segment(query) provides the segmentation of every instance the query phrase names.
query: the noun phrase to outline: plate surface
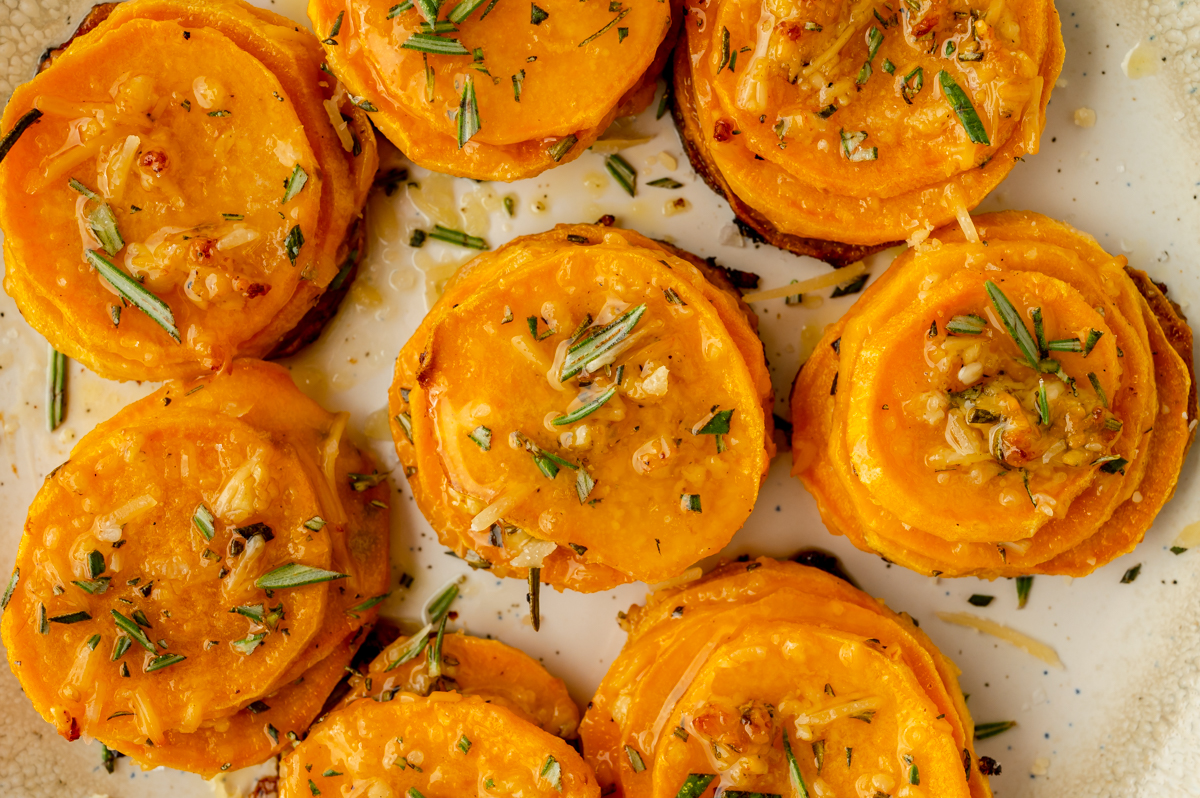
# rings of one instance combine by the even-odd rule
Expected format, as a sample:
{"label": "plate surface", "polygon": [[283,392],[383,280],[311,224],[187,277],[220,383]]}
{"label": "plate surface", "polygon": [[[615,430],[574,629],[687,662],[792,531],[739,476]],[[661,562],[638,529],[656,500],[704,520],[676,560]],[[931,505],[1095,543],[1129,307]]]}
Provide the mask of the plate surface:
{"label": "plate surface", "polygon": [[[1038,576],[1023,611],[1010,581],[929,580],[859,552],[826,532],[809,496],[789,474],[790,456],[776,460],[753,515],[724,554],[787,556],[806,546],[832,551],[867,591],[912,614],[961,669],[976,721],[1017,720],[1019,727],[977,747],[1005,767],[991,782],[998,796],[1154,796],[1200,794],[1200,584],[1194,551],[1176,557],[1168,549],[1184,529],[1200,519],[1196,456],[1189,458],[1175,496],[1138,550],[1083,579]],[[330,409],[351,411],[353,432],[393,474],[393,585],[403,572],[415,580],[382,605],[385,616],[414,618],[424,598],[453,578],[465,578],[458,624],[475,634],[496,636],[537,656],[585,703],[625,639],[614,616],[646,595],[643,584],[587,596],[544,591],[542,632],[535,634],[526,619],[525,584],[474,571],[446,553],[413,504],[387,435],[384,408],[393,359],[428,307],[439,283],[472,253],[431,242],[419,251],[406,247],[410,231],[436,221],[486,237],[491,246],[568,221],[592,221],[609,212],[623,225],[761,276],[764,289],[826,272],[826,265],[742,240],[731,225],[731,212],[692,174],[668,117],[655,121],[653,109],[607,137],[626,141],[622,153],[639,171],[639,193],[631,199],[605,174],[602,155],[594,151],[540,178],[510,185],[454,180],[409,167],[411,183],[371,198],[369,258],[340,313],[317,343],[287,363],[301,388]],[[1040,154],[1026,159],[979,210],[1032,209],[1071,223],[1167,285],[1186,312],[1200,310],[1200,148],[1196,141],[1195,50],[1200,12],[1193,3],[1060,1],[1068,58],[1055,92]],[[49,434],[44,421],[46,343],[24,323],[7,295],[0,297],[0,571],[9,574],[27,508],[43,478],[93,425],[157,386],[105,382],[71,364],[66,424]],[[110,776],[100,766],[99,744],[65,743],[31,709],[14,677],[3,667],[0,679],[0,794],[20,796],[209,796],[215,789],[197,777],[163,770],[144,774],[124,759]],[[827,288],[819,307],[792,307],[777,299],[756,305],[782,412],[793,376],[827,324],[849,308],[855,297],[831,300]],[[11,64],[3,92],[27,73],[43,44],[60,40],[85,3],[0,4],[0,52]],[[1057,671],[1004,643],[936,620],[936,611],[967,611],[996,620],[1054,646],[1066,665]],[[259,4],[304,21],[302,2],[262,0]],[[1158,74],[1134,80],[1121,67],[1126,54],[1141,42],[1130,72],[1159,67]],[[647,181],[668,175],[685,184],[678,192],[649,187]],[[989,608],[972,608],[965,599],[975,592],[997,596]],[[1081,107],[1095,111],[1094,128],[1074,123]],[[500,199],[515,196],[516,217],[507,218]],[[1122,574],[1141,563],[1138,581],[1121,585]],[[688,208],[672,215],[666,204],[682,196]],[[870,265],[878,275],[892,255],[880,255]]]}

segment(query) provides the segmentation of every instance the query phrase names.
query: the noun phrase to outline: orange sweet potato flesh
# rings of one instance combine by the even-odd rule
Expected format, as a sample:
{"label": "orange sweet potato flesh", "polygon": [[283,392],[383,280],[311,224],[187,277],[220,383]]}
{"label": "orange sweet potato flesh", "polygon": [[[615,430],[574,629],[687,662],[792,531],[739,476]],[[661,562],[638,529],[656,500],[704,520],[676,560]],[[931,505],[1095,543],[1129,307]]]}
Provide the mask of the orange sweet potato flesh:
{"label": "orange sweet potato flesh", "polygon": [[331,713],[311,730],[307,739],[281,760],[279,788],[281,798],[348,794],[355,788],[362,795],[399,797],[418,793],[426,798],[452,798],[465,795],[520,795],[541,798],[598,798],[600,792],[593,772],[566,742],[542,730],[503,707],[488,703],[482,697],[438,692],[427,697],[402,692],[386,703],[365,699]]}
{"label": "orange sweet potato flesh", "polygon": [[[0,168],[0,224],[5,229],[6,289],[16,299],[26,318],[58,348],[108,378],[161,380],[226,367],[236,355],[265,355],[301,320],[350,256],[352,224],[360,212],[378,160],[366,115],[346,101],[340,109],[320,71],[322,56],[317,41],[284,19],[233,0],[220,0],[197,7],[172,0],[144,0],[115,7],[104,21],[57,53],[43,72],[15,92],[2,123],[6,129],[32,107],[43,111],[40,121],[20,138]],[[180,341],[134,307],[126,306],[85,259],[84,252],[102,247],[87,219],[102,201],[110,209],[124,243],[108,258],[169,306]],[[284,204],[284,183],[298,165],[308,182]],[[73,178],[100,197],[90,200],[67,184]],[[289,252],[288,235],[298,228],[304,243]],[[328,100],[346,140],[345,148],[325,106]]]}
{"label": "orange sweet potato flesh", "polygon": [[[695,0],[688,7],[697,24],[684,26],[684,43],[675,58],[676,111],[694,163],[730,198],[735,212],[772,242],[799,253],[845,262],[855,247],[877,247],[951,221],[959,210],[974,208],[1006,175],[1020,156],[1036,153],[1052,86],[1061,70],[1064,49],[1052,0],[1007,0],[979,13],[962,0],[940,0],[888,11],[868,3],[848,1],[804,8],[786,20],[763,10],[762,0]],[[965,93],[985,135],[972,137],[940,86],[944,70]]]}
{"label": "orange sweet potato flesh", "polygon": [[[896,614],[848,584],[813,568],[766,559],[722,566],[695,583],[651,594],[645,607],[632,607],[626,622],[630,638],[603,681],[580,727],[586,757],[604,788],[615,787],[623,796],[674,796],[691,773],[717,776],[703,796],[717,789],[790,794],[784,729],[808,788],[853,795],[861,777],[879,778],[878,788],[910,784],[910,767],[916,765],[920,786],[909,785],[910,795],[991,796],[985,779],[974,766],[964,773],[964,761],[972,761],[972,723],[957,683],[957,670],[906,616]],[[813,744],[825,743],[820,765]],[[855,749],[848,764],[845,749]]]}
{"label": "orange sweet potato flesh", "polygon": [[[308,14],[324,45],[330,68],[370,112],[373,123],[414,162],[436,171],[483,180],[509,181],[530,177],[580,156],[618,114],[637,113],[648,103],[681,17],[681,2],[639,2],[615,10],[602,3],[580,5],[576,0],[547,0],[536,7],[547,15],[535,24],[529,4],[514,3],[485,4],[457,25],[455,32],[439,36],[444,44],[456,42],[469,52],[458,55],[431,54],[403,46],[426,23],[417,5],[398,13],[386,0],[310,0]],[[473,81],[481,129],[460,148],[457,117],[467,79]],[[576,141],[557,154],[551,150],[573,135]],[[445,4],[443,19],[457,6]]]}
{"label": "orange sweet potato flesh", "polygon": [[553,677],[539,662],[523,652],[497,640],[483,639],[459,633],[445,635],[443,640],[441,674],[436,677],[430,673],[431,640],[417,656],[405,662],[399,662],[412,638],[402,637],[393,642],[370,663],[366,672],[352,677],[349,692],[342,701],[343,707],[364,697],[379,701],[388,700],[397,693],[428,695],[433,692],[452,692],[480,696],[492,704],[504,707],[523,719],[558,737],[570,739],[578,735],[579,711],[561,679]]}
{"label": "orange sweet potato flesh", "polygon": [[[903,254],[863,296],[847,316],[830,328],[797,379],[792,395],[794,471],[816,497],[827,526],[864,549],[924,573],[994,577],[1033,573],[1084,575],[1134,547],[1173,492],[1192,434],[1189,427],[1195,412],[1189,328],[1149,279],[1132,279],[1121,258],[1110,257],[1087,235],[1037,214],[1012,212],[978,217],[975,224],[985,244],[969,244],[955,227],[936,232],[935,241]],[[1063,371],[1029,369],[981,284],[988,279],[1001,289],[1034,335],[1033,308],[1041,308],[1046,341],[1093,341],[1091,352],[1049,350]],[[974,313],[982,322],[979,335],[953,334],[952,325]],[[1049,424],[1039,406],[1038,392],[1045,385]],[[969,361],[983,365],[972,375]]]}
{"label": "orange sweet potato flesh", "polygon": [[[359,492],[351,488],[352,473],[372,473],[374,464],[343,439],[345,419],[322,410],[297,390],[284,369],[258,361],[237,361],[229,373],[188,383],[172,382],[103,423],[79,442],[70,460],[50,475],[31,508],[18,556],[16,589],[0,626],[12,666],[35,707],[66,738],[90,735],[152,767],[161,764],[211,775],[228,762],[256,764],[279,750],[274,740],[258,739],[239,747],[235,741],[248,730],[270,723],[281,733],[301,730],[315,715],[377,610],[355,607],[383,593],[389,581],[387,483]],[[275,567],[293,563],[347,575],[335,581],[264,591],[254,581]],[[139,625],[147,639],[121,650],[115,611]],[[263,720],[244,708],[268,695],[274,713]],[[201,504],[214,517],[211,540],[194,519]],[[146,672],[153,655],[179,654],[187,658]]]}
{"label": "orange sweet potato flesh", "polygon": [[[600,590],[634,578],[654,583],[678,575],[699,559],[721,548],[748,516],[769,458],[771,389],[760,344],[737,299],[710,283],[694,265],[635,233],[586,225],[561,226],[548,233],[525,237],[465,265],[400,354],[389,402],[394,438],[418,503],[444,544],[506,576],[524,577],[537,555],[521,559],[528,547],[553,543],[540,566],[544,583],[584,591]],[[600,324],[644,303],[646,309],[608,369],[599,367],[585,395],[577,378],[559,379],[559,367],[574,331],[589,319]],[[610,389],[623,365],[623,380],[615,395],[589,416],[557,427],[550,422]],[[515,432],[567,462],[552,479],[529,450],[510,445]],[[713,434],[694,434],[715,408],[733,410],[730,431],[718,443]],[[570,466],[581,466],[596,484],[580,498],[579,472]],[[700,512],[682,509],[682,494],[699,495]],[[469,436],[481,427],[491,436],[488,449]],[[538,341],[530,332],[530,317],[538,324]]]}

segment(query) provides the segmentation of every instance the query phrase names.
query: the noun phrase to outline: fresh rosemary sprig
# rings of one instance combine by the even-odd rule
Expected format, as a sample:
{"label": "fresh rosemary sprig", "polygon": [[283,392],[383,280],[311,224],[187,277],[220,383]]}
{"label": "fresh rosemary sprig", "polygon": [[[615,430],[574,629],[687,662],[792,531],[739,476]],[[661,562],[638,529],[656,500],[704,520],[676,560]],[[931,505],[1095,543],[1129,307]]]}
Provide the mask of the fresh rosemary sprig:
{"label": "fresh rosemary sprig", "polygon": [[942,69],[938,74],[938,80],[945,95],[972,143],[990,145],[990,141],[983,124],[968,96],[949,73]]}
{"label": "fresh rosemary sprig", "polygon": [[56,350],[53,345],[49,345],[48,350],[49,355],[47,377],[47,418],[48,428],[52,432],[60,426],[65,416],[65,405],[67,370],[68,360],[64,354]]}

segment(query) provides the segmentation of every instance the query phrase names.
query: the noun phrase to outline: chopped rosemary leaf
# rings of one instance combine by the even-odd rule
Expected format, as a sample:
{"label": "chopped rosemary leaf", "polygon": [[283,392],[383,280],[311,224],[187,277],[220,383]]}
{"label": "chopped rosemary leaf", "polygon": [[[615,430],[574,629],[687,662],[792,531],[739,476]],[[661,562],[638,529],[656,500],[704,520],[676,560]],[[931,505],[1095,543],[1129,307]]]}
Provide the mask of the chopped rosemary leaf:
{"label": "chopped rosemary leaf", "polygon": [[699,774],[693,773],[688,775],[685,781],[677,793],[675,798],[699,798],[716,778],[715,774]]}
{"label": "chopped rosemary leaf", "polygon": [[902,97],[906,103],[911,104],[913,100],[920,92],[923,88],[924,77],[923,68],[918,66],[904,77],[901,89]]}
{"label": "chopped rosemary leaf", "polygon": [[1000,721],[981,724],[975,724],[974,731],[974,738],[976,741],[991,738],[1017,726],[1017,721]]}
{"label": "chopped rosemary leaf", "polygon": [[946,325],[947,333],[951,335],[978,335],[982,333],[987,325],[986,320],[977,314],[970,314],[968,315],[958,315],[953,317]]}
{"label": "chopped rosemary leaf", "polygon": [[243,639],[231,641],[230,645],[237,651],[246,656],[251,655],[263,641],[265,633],[250,635]]}
{"label": "chopped rosemary leaf", "polygon": [[353,95],[348,95],[352,102],[361,109],[369,113],[374,113],[378,112],[378,108],[366,98]]}
{"label": "chopped rosemary leaf", "polygon": [[818,774],[822,773],[826,743],[824,740],[819,740],[812,743],[811,746],[817,766],[817,770]]}
{"label": "chopped rosemary leaf", "polygon": [[389,20],[393,19],[400,14],[412,8],[413,6],[413,0],[405,0],[402,3],[392,6],[389,10],[386,18]]}
{"label": "chopped rosemary leaf", "polygon": [[433,629],[433,624],[428,624],[420,630],[412,635],[398,653],[397,659],[389,663],[384,670],[389,671],[416,658],[424,651],[429,642],[428,635]]}
{"label": "chopped rosemary leaf", "polygon": [[345,10],[341,10],[338,15],[328,37],[321,41],[323,42],[321,43],[332,46],[336,46],[338,43],[335,38],[339,34],[345,14]]}
{"label": "chopped rosemary leaf", "polygon": [[647,183],[647,185],[654,187],[670,189],[676,189],[681,188],[683,184],[669,177],[662,177]]}
{"label": "chopped rosemary leaf", "polygon": [[486,0],[461,0],[450,12],[448,16],[449,21],[456,24],[460,24],[476,10],[486,2]]}
{"label": "chopped rosemary leaf", "polygon": [[229,221],[241,221],[245,219],[244,214],[230,213],[222,213],[221,215],[224,220]]}
{"label": "chopped rosemary leaf", "polygon": [[[1143,565],[1139,563],[1126,571],[1120,580],[1120,584],[1129,584],[1136,580],[1140,573],[1142,566]],[[51,620],[54,621],[53,617]]]}
{"label": "chopped rosemary leaf", "polygon": [[461,735],[457,743],[457,747],[465,754],[469,753],[472,743],[470,739],[465,735]]}
{"label": "chopped rosemary leaf", "polygon": [[871,723],[876,713],[876,710],[865,710],[861,712],[849,715],[850,718],[862,721],[869,724]]}
{"label": "chopped rosemary leaf", "polygon": [[429,22],[436,22],[438,13],[440,8],[441,0],[414,0],[416,7],[425,20]]}
{"label": "chopped rosemary leaf", "polygon": [[857,86],[862,86],[866,84],[872,74],[873,70],[871,63],[867,60],[861,66],[856,78],[855,82]]}
{"label": "chopped rosemary leaf", "polygon": [[853,279],[836,286],[831,293],[831,298],[838,298],[859,293],[864,287],[870,276],[869,274],[863,274]]}
{"label": "chopped rosemary leaf", "polygon": [[598,31],[579,43],[578,47],[583,47],[600,37],[628,15],[632,9],[630,8],[625,8],[613,19],[605,25]]}
{"label": "chopped rosemary leaf", "polygon": [[995,597],[991,595],[973,594],[968,598],[968,602],[972,605],[978,607],[984,607],[988,606],[993,602]]}
{"label": "chopped rosemary leaf", "polygon": [[72,584],[90,595],[98,595],[106,592],[111,583],[111,577],[100,577],[99,579],[93,580],[72,580]]}
{"label": "chopped rosemary leaf", "polygon": [[585,504],[596,484],[594,480],[585,468],[579,467],[576,473],[576,487],[577,495],[581,505]]}
{"label": "chopped rosemary leaf", "polygon": [[463,55],[470,55],[470,51],[457,39],[447,38],[430,33],[424,33],[418,32],[413,34],[400,45],[402,49],[407,49],[429,54],[454,56]]}
{"label": "chopped rosemary leaf", "polygon": [[565,382],[582,371],[595,361],[602,360],[604,356],[626,339],[636,326],[647,308],[644,303],[631,308],[606,325],[593,328],[579,341],[570,345],[561,368],[560,382]]}
{"label": "chopped rosemary leaf", "polygon": [[121,305],[110,305],[110,317],[114,327],[118,327],[120,322],[121,314]]}
{"label": "chopped rosemary leaf", "polygon": [[889,74],[895,74],[895,66],[890,60],[885,58],[882,67],[885,72]]}
{"label": "chopped rosemary leaf", "polygon": [[220,110],[211,111],[206,114],[210,117],[214,117],[219,118],[226,117],[231,115],[230,111],[226,109],[218,109]]}
{"label": "chopped rosemary leaf", "polygon": [[0,162],[4,159],[13,146],[24,132],[32,125],[38,121],[42,115],[41,111],[37,109],[31,109],[23,115],[17,122],[0,140]]}
{"label": "chopped rosemary leaf", "polygon": [[214,522],[215,520],[213,514],[205,504],[201,503],[196,507],[192,518],[193,524],[207,541],[212,541],[215,531]]}
{"label": "chopped rosemary leaf", "polygon": [[549,756],[542,768],[539,775],[546,780],[557,790],[561,792],[563,788],[561,774],[561,766],[553,756]]}
{"label": "chopped rosemary leaf", "polygon": [[[799,798],[808,798],[808,791],[791,745],[786,727],[783,732],[783,745],[788,767],[789,776],[794,790]],[[822,749],[822,759],[823,757],[823,747]]]}
{"label": "chopped rosemary leaf", "polygon": [[672,96],[672,84],[668,81],[660,98],[656,113],[656,120],[661,118],[666,114],[669,109]]}
{"label": "chopped rosemary leaf", "polygon": [[127,635],[121,634],[116,638],[111,656],[109,661],[117,661],[125,654],[132,645],[132,641]]}
{"label": "chopped rosemary leaf", "polygon": [[687,512],[702,512],[701,505],[701,497],[697,494],[681,494],[680,506],[682,511]]}
{"label": "chopped rosemary leaf", "polygon": [[285,204],[295,197],[304,187],[308,180],[308,176],[305,170],[297,163],[285,185],[285,193],[280,204]]}
{"label": "chopped rosemary leaf", "polygon": [[632,197],[636,195],[637,171],[620,155],[615,153],[606,157],[605,162],[606,169],[623,190]]}
{"label": "chopped rosemary leaf", "polygon": [[434,230],[427,235],[430,238],[463,247],[484,251],[491,249],[486,241],[480,237],[469,235],[464,232],[445,227],[439,224],[435,224]]}
{"label": "chopped rosemary leaf", "polygon": [[1094,348],[1098,341],[1103,336],[1103,332],[1095,329],[1090,329],[1087,338],[1083,345],[1083,351],[1084,357],[1088,356]]}
{"label": "chopped rosemary leaf", "polygon": [[1033,576],[1018,576],[1016,579],[1016,587],[1018,599],[1018,609],[1022,609],[1026,606],[1033,581]]}
{"label": "chopped rosemary leaf", "polygon": [[1121,420],[1114,417],[1110,417],[1105,420],[1103,425],[1106,430],[1111,431],[1120,431],[1123,427],[1123,423]]}
{"label": "chopped rosemary leaf", "polygon": [[178,330],[175,325],[174,317],[169,305],[142,286],[138,281],[119,269],[96,250],[86,250],[85,256],[91,266],[117,291],[119,295],[139,309],[158,324],[177,342],[181,341]]}
{"label": "chopped rosemary leaf", "polygon": [[727,27],[722,27],[722,38],[721,59],[715,73],[720,73],[728,65],[730,58],[730,34]]}
{"label": "chopped rosemary leaf", "polygon": [[543,21],[549,17],[549,13],[535,4],[536,3],[531,3],[531,15],[530,22],[534,25],[540,25]]}
{"label": "chopped rosemary leaf", "polygon": [[1077,339],[1058,339],[1050,341],[1045,344],[1046,351],[1072,352],[1082,352],[1084,347],[1082,343]]}
{"label": "chopped rosemary leaf", "polygon": [[[118,628],[130,638],[152,654],[157,652],[156,648],[143,631],[141,627],[133,620],[120,613],[119,611],[112,609],[110,611]],[[114,656],[114,660],[119,657]]]}
{"label": "chopped rosemary leaf", "polygon": [[1051,426],[1051,415],[1046,386],[1044,380],[1039,379],[1039,387],[1037,393],[1037,406],[1039,414],[1039,419],[1042,426]]}
{"label": "chopped rosemary leaf", "polygon": [[1031,309],[1030,313],[1034,328],[1034,333],[1039,353],[1039,358],[1047,358],[1049,349],[1045,337],[1043,320],[1041,307],[1036,307]]}
{"label": "chopped rosemary leaf", "polygon": [[71,624],[91,620],[92,616],[87,611],[79,611],[71,613],[52,617],[48,619],[50,623]]}
{"label": "chopped rosemary leaf", "polygon": [[511,76],[513,86],[514,100],[519,103],[521,99],[521,95],[523,87],[523,83],[525,78],[525,72],[522,68],[518,73]]}
{"label": "chopped rosemary leaf", "polygon": [[556,163],[560,162],[565,155],[572,150],[579,140],[575,134],[570,134],[549,147],[548,153]]}
{"label": "chopped rosemary leaf", "polygon": [[864,131],[850,132],[839,130],[843,156],[852,162],[860,162],[878,160],[878,151],[877,147],[866,148],[861,146],[868,137],[868,133]]}
{"label": "chopped rosemary leaf", "polygon": [[1093,388],[1105,409],[1109,406],[1108,399],[1103,389],[1097,376],[1094,372],[1089,372],[1087,376]]}
{"label": "chopped rosemary leaf", "polygon": [[256,623],[261,624],[264,622],[264,618],[265,608],[263,604],[246,605],[235,607],[229,612],[238,614],[248,618]]}
{"label": "chopped rosemary leaf", "polygon": [[[537,567],[529,568],[527,577],[528,587],[527,600],[529,604],[531,622],[535,631],[540,631],[540,586],[541,582],[540,578],[541,568]],[[547,763],[547,768],[553,760],[552,757]]]}
{"label": "chopped rosemary leaf", "polygon": [[511,218],[515,217],[515,201],[514,196],[508,195],[503,198],[503,206],[507,215]]}
{"label": "chopped rosemary leaf", "polygon": [[286,252],[293,267],[305,242],[305,238],[299,225],[295,225],[289,232],[284,242]]}
{"label": "chopped rosemary leaf", "polygon": [[93,579],[99,577],[106,569],[105,562],[102,554],[97,550],[92,550],[87,556],[90,575]]}
{"label": "chopped rosemary leaf", "polygon": [[50,629],[44,604],[39,604],[38,623],[38,633],[44,635],[48,634]]}
{"label": "chopped rosemary leaf", "polygon": [[946,97],[972,143],[987,145],[991,144],[982,122],[968,96],[949,73],[941,69],[938,74],[939,83]]}
{"label": "chopped rosemary leaf", "polygon": [[685,306],[688,304],[680,298],[674,288],[669,287],[664,290],[664,295],[668,303],[678,305]]}
{"label": "chopped rosemary leaf", "polygon": [[256,587],[269,590],[287,589],[345,578],[349,575],[321,569],[297,563],[289,563],[273,569],[260,577],[254,583]]}
{"label": "chopped rosemary leaf", "polygon": [[94,651],[102,640],[102,636],[99,634],[95,634],[88,638],[86,643],[90,650]]}
{"label": "chopped rosemary leaf", "polygon": [[187,659],[185,655],[165,653],[151,659],[146,665],[144,669],[144,673],[149,673],[164,669]]}
{"label": "chopped rosemary leaf", "polygon": [[1129,464],[1127,459],[1114,455],[1109,455],[1093,461],[1092,465],[1100,464],[1100,470],[1106,473],[1113,474],[1124,474],[1124,467]]}
{"label": "chopped rosemary leaf", "polygon": [[[419,27],[420,32],[437,34],[446,33],[457,33],[458,29],[454,23],[448,20],[440,20],[435,23],[422,22]],[[476,60],[482,60],[481,52],[478,48],[475,52],[478,56]]]}
{"label": "chopped rosemary leaf", "polygon": [[914,763],[910,765],[908,776],[908,782],[912,785],[920,785],[920,780],[918,766]]}
{"label": "chopped rosemary leaf", "polygon": [[490,451],[492,440],[492,431],[488,428],[481,425],[477,427],[468,434],[468,437],[484,451]]}
{"label": "chopped rosemary leaf", "polygon": [[409,442],[413,442],[413,436],[411,416],[407,413],[401,413],[394,417],[395,421],[399,424],[406,437]]}
{"label": "chopped rosemary leaf", "polygon": [[312,531],[319,531],[326,525],[326,521],[321,516],[314,516],[304,523],[304,527]]}
{"label": "chopped rosemary leaf", "polygon": [[565,415],[555,418],[551,423],[556,426],[561,426],[574,423],[582,419],[596,411],[612,398],[618,390],[614,384],[598,396],[575,410]]}
{"label": "chopped rosemary leaf", "polygon": [[997,285],[988,279],[985,283],[985,288],[994,307],[1010,335],[1024,356],[1029,367],[1036,368],[1040,360],[1037,356],[1037,343],[1029,331],[1016,308]]}
{"label": "chopped rosemary leaf", "polygon": [[429,676],[435,680],[441,677],[442,673],[442,652],[445,629],[448,618],[448,615],[443,615],[440,621],[434,643],[427,655],[427,668]]}
{"label": "chopped rosemary leaf", "polygon": [[53,432],[62,424],[65,414],[65,394],[67,371],[67,357],[49,344],[49,352],[47,376],[47,420],[49,431]]}
{"label": "chopped rosemary leaf", "polygon": [[386,474],[379,472],[374,472],[370,474],[348,473],[349,482],[352,488],[356,492],[364,492],[382,483],[386,478]]}
{"label": "chopped rosemary leaf", "polygon": [[693,434],[702,435],[710,434],[717,435],[729,434],[731,419],[734,409],[730,409],[712,413],[712,417],[697,431]]}
{"label": "chopped rosemary leaf", "polygon": [[635,773],[643,772],[646,768],[641,754],[634,748],[628,745],[624,745],[624,750],[632,768]]}

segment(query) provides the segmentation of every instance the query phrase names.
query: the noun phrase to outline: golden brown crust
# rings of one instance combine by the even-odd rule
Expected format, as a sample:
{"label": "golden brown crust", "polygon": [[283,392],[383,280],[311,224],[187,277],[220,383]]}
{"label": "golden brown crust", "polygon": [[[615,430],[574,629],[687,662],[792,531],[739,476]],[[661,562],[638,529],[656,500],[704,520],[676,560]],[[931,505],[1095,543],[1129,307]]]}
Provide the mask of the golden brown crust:
{"label": "golden brown crust", "polygon": [[[1196,378],[1193,359],[1193,349],[1194,345],[1193,332],[1188,324],[1180,306],[1167,296],[1168,288],[1165,283],[1156,282],[1145,272],[1126,265],[1125,270],[1149,305],[1150,309],[1158,320],[1164,334],[1186,366],[1191,380],[1188,401],[1188,418],[1194,420],[1200,417],[1198,406]],[[1195,437],[1194,427],[1189,430],[1188,443],[1189,448]]]}
{"label": "golden brown crust", "polygon": [[690,58],[686,47],[677,47],[673,58],[672,71],[673,96],[671,105],[672,115],[685,151],[692,166],[710,188],[727,200],[736,217],[767,243],[795,254],[812,257],[840,268],[902,242],[891,242],[874,246],[863,246],[803,237],[780,232],[766,218],[740,199],[728,185],[706,151],[694,105]]}

